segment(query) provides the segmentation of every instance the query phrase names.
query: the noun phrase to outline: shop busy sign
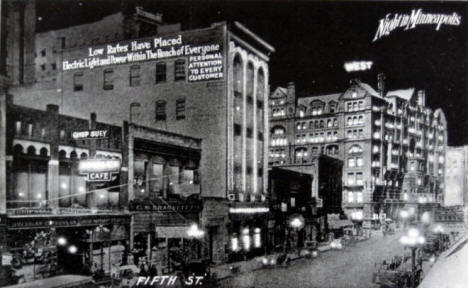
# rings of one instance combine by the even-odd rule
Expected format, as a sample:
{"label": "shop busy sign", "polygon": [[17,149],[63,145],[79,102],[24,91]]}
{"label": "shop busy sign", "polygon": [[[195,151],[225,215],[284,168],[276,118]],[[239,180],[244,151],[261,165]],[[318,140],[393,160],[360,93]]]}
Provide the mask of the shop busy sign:
{"label": "shop busy sign", "polygon": [[120,172],[121,163],[119,159],[88,159],[84,160],[80,160],[78,168],[80,174],[85,176],[87,182],[108,182],[113,181],[116,174]]}
{"label": "shop busy sign", "polygon": [[173,58],[187,58],[188,81],[192,82],[223,79],[224,75],[224,67],[222,38],[221,29],[215,28],[198,31],[192,31],[169,36],[157,36],[152,38],[148,38],[108,44],[95,47],[87,47],[85,55],[81,53],[81,57],[76,59],[62,61],[62,67],[63,71],[83,69],[91,69],[99,67],[105,67],[122,64],[129,64],[155,60],[161,60]]}
{"label": "shop busy sign", "polygon": [[88,130],[84,131],[78,131],[72,132],[72,138],[75,140],[92,139],[96,139],[107,138],[108,136],[108,130]]}

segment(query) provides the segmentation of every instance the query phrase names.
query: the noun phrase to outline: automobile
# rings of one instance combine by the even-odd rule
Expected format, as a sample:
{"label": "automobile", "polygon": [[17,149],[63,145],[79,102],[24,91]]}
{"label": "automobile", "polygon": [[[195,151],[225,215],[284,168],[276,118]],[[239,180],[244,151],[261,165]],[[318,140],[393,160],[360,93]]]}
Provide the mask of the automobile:
{"label": "automobile", "polygon": [[305,241],[304,246],[305,247],[301,250],[300,255],[305,257],[308,258],[315,258],[319,256],[319,253],[317,241]]}
{"label": "automobile", "polygon": [[341,239],[335,239],[330,243],[330,247],[333,249],[338,250],[342,250],[344,249],[344,245],[342,243]]}
{"label": "automobile", "polygon": [[120,266],[118,271],[117,278],[120,282],[120,287],[133,287],[137,282],[140,271],[140,269],[135,265],[123,265],[125,266]]}

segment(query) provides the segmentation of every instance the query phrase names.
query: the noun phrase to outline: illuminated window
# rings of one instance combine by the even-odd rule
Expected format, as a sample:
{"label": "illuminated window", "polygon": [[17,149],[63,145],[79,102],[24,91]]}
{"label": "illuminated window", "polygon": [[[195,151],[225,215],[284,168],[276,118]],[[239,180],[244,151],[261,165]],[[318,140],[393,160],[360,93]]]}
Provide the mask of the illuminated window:
{"label": "illuminated window", "polygon": [[73,86],[74,91],[82,91],[83,89],[83,72],[78,72],[73,75]]}
{"label": "illuminated window", "polygon": [[178,99],[176,102],[176,120],[185,119],[185,99]]}
{"label": "illuminated window", "polygon": [[176,62],[175,60],[174,80],[176,81],[180,81],[185,80],[186,75],[185,70],[185,60],[177,60]]}
{"label": "illuminated window", "polygon": [[130,74],[129,83],[131,87],[138,86],[140,85],[140,66],[136,65],[130,67]]}
{"label": "illuminated window", "polygon": [[32,137],[33,129],[33,125],[34,124],[30,123],[28,125],[28,136],[31,137]]}
{"label": "illuminated window", "polygon": [[363,201],[363,193],[361,192],[357,192],[357,201],[358,203],[362,203]]}
{"label": "illuminated window", "polygon": [[21,133],[21,128],[22,124],[21,121],[16,121],[15,126],[15,133],[16,135],[20,135]]}
{"label": "illuminated window", "polygon": [[355,158],[349,158],[348,161],[348,167],[355,167],[356,165],[356,163]]}
{"label": "illuminated window", "polygon": [[363,165],[363,158],[361,157],[357,157],[356,160],[357,167],[362,167]]}
{"label": "illuminated window", "polygon": [[166,101],[161,100],[156,102],[156,112],[155,119],[156,121],[161,120],[166,120]]}
{"label": "illuminated window", "polygon": [[104,81],[103,82],[103,89],[106,90],[111,90],[114,88],[113,83],[113,69],[105,69],[103,73],[104,73],[103,76]]}
{"label": "illuminated window", "polygon": [[156,70],[155,81],[156,85],[158,83],[165,82],[166,80],[166,63],[164,62],[160,62],[156,64]]}
{"label": "illuminated window", "polygon": [[359,185],[363,185],[363,174],[362,172],[358,172],[357,174],[356,172],[356,184]]}
{"label": "illuminated window", "polygon": [[353,203],[354,201],[354,193],[352,192],[348,192],[348,201],[349,203]]}
{"label": "illuminated window", "polygon": [[355,184],[355,180],[354,173],[348,173],[347,176],[347,181],[348,185],[353,185]]}

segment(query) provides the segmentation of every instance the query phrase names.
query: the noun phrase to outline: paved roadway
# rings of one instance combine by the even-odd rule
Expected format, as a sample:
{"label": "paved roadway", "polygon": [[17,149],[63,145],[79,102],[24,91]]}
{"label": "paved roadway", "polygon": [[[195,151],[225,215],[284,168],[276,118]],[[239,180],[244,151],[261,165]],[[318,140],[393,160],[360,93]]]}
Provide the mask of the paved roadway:
{"label": "paved roadway", "polygon": [[357,243],[355,247],[348,247],[342,251],[329,251],[322,254],[316,259],[302,259],[295,261],[288,267],[284,268],[262,269],[253,272],[247,273],[225,280],[221,283],[221,287],[232,288],[236,287],[243,288],[262,288],[289,287],[300,288],[304,287],[319,288],[346,288],[350,287],[363,288],[370,287],[374,288],[379,286],[372,284],[372,275],[376,263],[379,263],[396,255],[403,255],[404,249],[399,242],[400,232],[384,237],[380,231],[372,231],[373,235],[369,240]]}

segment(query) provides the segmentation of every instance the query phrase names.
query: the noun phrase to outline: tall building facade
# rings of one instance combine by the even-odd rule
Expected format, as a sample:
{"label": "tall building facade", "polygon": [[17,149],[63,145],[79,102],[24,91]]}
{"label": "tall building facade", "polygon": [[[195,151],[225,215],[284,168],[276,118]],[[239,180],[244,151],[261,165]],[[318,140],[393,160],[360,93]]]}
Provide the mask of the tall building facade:
{"label": "tall building facade", "polygon": [[[266,201],[268,140],[264,133],[268,130],[268,100],[269,58],[274,48],[241,24],[220,22],[206,28],[184,31],[180,31],[180,25],[158,25],[155,34],[150,37],[125,40],[104,36],[95,41],[88,39],[79,45],[67,45],[74,39],[61,39],[48,49],[50,35],[86,35],[80,28],[74,27],[37,36],[36,41],[47,45],[30,52],[36,55],[36,83],[10,86],[12,105],[44,111],[48,105],[57,105],[59,114],[75,118],[88,118],[91,113],[96,112],[100,122],[122,128],[123,137],[121,158],[122,162],[120,182],[120,208],[129,209],[133,216],[132,229],[136,227],[153,238],[179,237],[182,230],[160,228],[171,223],[161,222],[152,213],[140,215],[144,205],[140,200],[148,198],[158,202],[161,197],[165,201],[166,194],[153,179],[169,176],[168,185],[180,186],[188,176],[197,186],[204,207],[196,220],[205,231],[210,257],[213,261],[223,261],[227,254],[251,249],[261,251],[260,246],[244,244],[239,250],[228,243],[253,238],[265,238],[268,207]],[[167,189],[171,192],[185,197],[183,189]],[[130,244],[138,236],[131,231]],[[187,154],[175,155],[180,147]],[[40,123],[30,122],[34,131]],[[120,22],[107,19],[103,22],[116,23]],[[88,23],[85,30],[95,27]],[[116,25],[116,32],[123,30]]]}
{"label": "tall building facade", "polygon": [[466,206],[468,203],[468,158],[468,146],[462,146],[460,147],[447,147],[446,156],[447,161],[446,166],[444,197],[444,206]]}
{"label": "tall building facade", "polygon": [[445,151],[447,143],[446,121],[442,110],[438,109],[434,111],[426,106],[424,91],[417,91],[413,88],[391,91],[384,91],[383,75],[379,75],[379,91],[358,80],[352,80],[349,88],[342,93],[296,98],[293,83],[286,88],[279,87],[270,96],[270,166],[276,167],[296,163],[309,163],[316,155],[323,154],[343,160],[343,208],[351,219],[372,219],[376,217],[397,217],[399,209],[406,206],[429,207],[441,202],[443,198],[445,167]]}

